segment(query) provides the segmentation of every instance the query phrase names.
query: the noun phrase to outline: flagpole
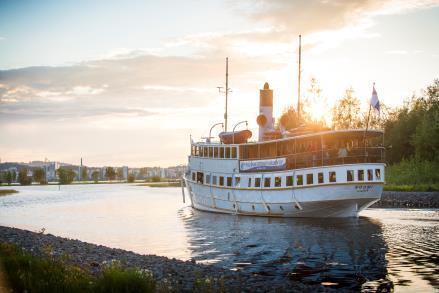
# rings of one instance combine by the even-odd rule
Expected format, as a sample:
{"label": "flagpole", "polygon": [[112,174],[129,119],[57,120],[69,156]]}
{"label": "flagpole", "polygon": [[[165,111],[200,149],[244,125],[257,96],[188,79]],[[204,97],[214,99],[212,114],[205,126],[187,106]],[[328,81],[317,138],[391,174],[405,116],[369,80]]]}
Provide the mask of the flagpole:
{"label": "flagpole", "polygon": [[[370,101],[369,104],[369,109],[367,118],[366,127],[365,129],[363,138],[364,150],[365,162],[367,158],[366,157],[366,134],[368,130],[368,126],[370,117],[371,108],[372,106]],[[373,90],[374,88],[375,82],[374,84],[373,82]]]}

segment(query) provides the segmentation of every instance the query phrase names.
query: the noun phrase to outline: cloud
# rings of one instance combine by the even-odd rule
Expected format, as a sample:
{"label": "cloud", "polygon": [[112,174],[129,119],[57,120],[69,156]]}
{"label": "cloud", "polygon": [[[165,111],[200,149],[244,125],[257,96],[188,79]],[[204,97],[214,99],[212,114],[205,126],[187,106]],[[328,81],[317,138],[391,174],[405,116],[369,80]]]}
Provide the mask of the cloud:
{"label": "cloud", "polygon": [[[6,70],[0,71],[0,112],[4,119],[27,119],[65,119],[107,115],[150,115],[157,109],[176,108],[204,108],[218,96],[217,87],[223,84],[224,64],[223,52],[205,51],[203,56],[188,57],[127,54],[125,58],[121,57],[87,61],[69,66],[52,67],[46,66]],[[274,66],[268,62],[249,57],[243,57],[233,61],[232,69],[234,81],[242,83],[260,68],[270,68]]]}

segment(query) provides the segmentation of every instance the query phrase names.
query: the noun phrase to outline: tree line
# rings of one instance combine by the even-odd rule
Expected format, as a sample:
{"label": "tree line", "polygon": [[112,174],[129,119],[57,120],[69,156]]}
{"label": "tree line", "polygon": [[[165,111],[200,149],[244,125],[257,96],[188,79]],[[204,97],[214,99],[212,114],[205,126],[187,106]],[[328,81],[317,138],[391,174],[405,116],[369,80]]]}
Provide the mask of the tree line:
{"label": "tree line", "polygon": [[[30,169],[26,168],[21,168],[18,173],[14,170],[8,170],[0,173],[0,184],[5,183],[9,185],[15,182],[19,183],[21,185],[29,185],[33,183],[43,184],[47,184],[46,176],[46,172],[44,168],[34,168]],[[59,184],[71,184],[76,179],[80,180],[78,174],[70,168],[61,167],[56,170],[56,174]],[[111,181],[116,179],[123,180],[124,178],[123,170],[120,168],[106,167],[104,179]],[[98,183],[100,181],[101,175],[99,171],[95,170],[89,175],[87,168],[83,167],[81,170],[81,180],[87,180],[91,179],[94,183]],[[134,182],[135,178],[133,174],[129,174],[126,180],[130,183]],[[30,170],[33,175],[29,176]]]}

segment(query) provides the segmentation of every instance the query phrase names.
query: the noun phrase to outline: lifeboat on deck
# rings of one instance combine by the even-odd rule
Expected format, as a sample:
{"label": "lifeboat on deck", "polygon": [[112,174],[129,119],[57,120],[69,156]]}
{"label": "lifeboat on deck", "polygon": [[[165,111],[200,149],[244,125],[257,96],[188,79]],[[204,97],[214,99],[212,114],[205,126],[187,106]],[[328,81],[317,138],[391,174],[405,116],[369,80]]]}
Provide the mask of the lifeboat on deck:
{"label": "lifeboat on deck", "polygon": [[223,132],[219,133],[219,137],[222,143],[227,144],[239,144],[246,143],[248,139],[252,137],[252,132],[249,130],[240,130],[242,131],[230,132]]}

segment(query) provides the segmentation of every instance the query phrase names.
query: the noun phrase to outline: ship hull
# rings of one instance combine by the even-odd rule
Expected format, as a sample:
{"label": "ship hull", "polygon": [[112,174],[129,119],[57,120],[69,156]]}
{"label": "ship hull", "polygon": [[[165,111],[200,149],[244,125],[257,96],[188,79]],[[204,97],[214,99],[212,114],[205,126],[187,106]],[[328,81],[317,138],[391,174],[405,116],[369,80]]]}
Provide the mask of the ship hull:
{"label": "ship hull", "polygon": [[267,190],[268,189],[246,189],[218,187],[207,186],[185,179],[186,185],[193,208],[204,211],[233,214],[260,216],[283,217],[357,217],[360,212],[380,199],[383,188],[383,183],[372,182],[356,183],[329,184],[322,186],[298,187]]}

